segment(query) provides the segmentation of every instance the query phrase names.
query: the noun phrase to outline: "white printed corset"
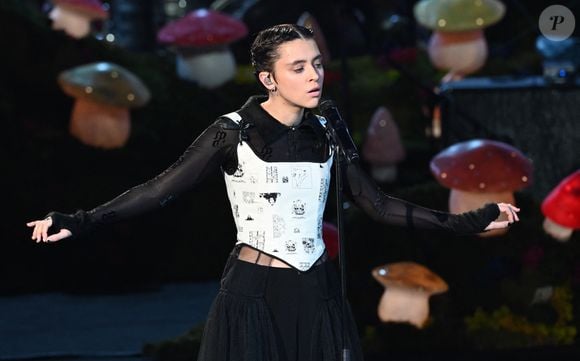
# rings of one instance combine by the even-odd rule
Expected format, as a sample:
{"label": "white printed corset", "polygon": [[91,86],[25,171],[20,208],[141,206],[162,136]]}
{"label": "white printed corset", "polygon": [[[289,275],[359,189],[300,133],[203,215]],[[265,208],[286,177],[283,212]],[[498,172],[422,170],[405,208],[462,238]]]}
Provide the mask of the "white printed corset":
{"label": "white printed corset", "polygon": [[322,236],[323,214],[326,202],[330,180],[330,171],[333,155],[325,163],[305,162],[265,162],[256,155],[247,143],[243,142],[237,145],[238,169],[233,175],[224,174],[228,195],[237,229],[237,244],[244,243],[265,253],[280,259],[301,271],[307,271],[323,253],[325,248]]}

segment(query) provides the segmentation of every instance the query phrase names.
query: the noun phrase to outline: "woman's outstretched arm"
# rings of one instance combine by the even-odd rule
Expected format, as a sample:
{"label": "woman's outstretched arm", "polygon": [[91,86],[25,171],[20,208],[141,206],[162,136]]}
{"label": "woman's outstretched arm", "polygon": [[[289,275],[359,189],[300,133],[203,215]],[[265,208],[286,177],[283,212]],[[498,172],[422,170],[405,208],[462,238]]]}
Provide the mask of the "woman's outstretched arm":
{"label": "woman's outstretched arm", "polygon": [[[379,222],[411,228],[424,229],[444,229],[459,234],[479,233],[491,229],[504,228],[515,221],[519,221],[517,214],[519,208],[503,203],[490,203],[479,209],[459,214],[454,214],[425,208],[385,194],[367,174],[361,169],[359,164],[354,163],[347,166],[346,173],[347,189],[355,204],[371,217]],[[507,213],[508,221],[496,221],[501,212]]]}
{"label": "woman's outstretched arm", "polygon": [[44,219],[28,222],[27,226],[33,228],[32,239],[38,242],[50,242],[57,241],[70,236],[79,236],[101,225],[125,219],[162,207],[185,191],[190,189],[203,180],[206,175],[217,171],[235,151],[239,133],[238,126],[229,119],[220,118],[205,130],[185,151],[176,162],[160,174],[148,181],[130,189],[108,202],[88,211],[78,211],[73,214],[66,214],[58,212],[51,212]]}

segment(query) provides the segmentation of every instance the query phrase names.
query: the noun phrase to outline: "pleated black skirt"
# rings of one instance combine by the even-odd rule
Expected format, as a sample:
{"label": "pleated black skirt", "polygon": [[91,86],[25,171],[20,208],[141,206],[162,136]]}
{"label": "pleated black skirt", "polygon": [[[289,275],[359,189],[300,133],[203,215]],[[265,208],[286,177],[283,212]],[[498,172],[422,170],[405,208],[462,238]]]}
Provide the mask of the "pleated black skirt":
{"label": "pleated black skirt", "polygon": [[198,361],[340,361],[343,345],[343,326],[346,337],[346,346],[350,351],[352,361],[362,361],[362,354],[354,321],[349,309],[344,326],[343,323],[340,290],[340,286],[334,265],[330,262],[324,262],[306,272],[299,272],[294,269],[262,266],[237,259],[237,254],[232,253],[224,271],[219,292],[210,309],[203,336]]}

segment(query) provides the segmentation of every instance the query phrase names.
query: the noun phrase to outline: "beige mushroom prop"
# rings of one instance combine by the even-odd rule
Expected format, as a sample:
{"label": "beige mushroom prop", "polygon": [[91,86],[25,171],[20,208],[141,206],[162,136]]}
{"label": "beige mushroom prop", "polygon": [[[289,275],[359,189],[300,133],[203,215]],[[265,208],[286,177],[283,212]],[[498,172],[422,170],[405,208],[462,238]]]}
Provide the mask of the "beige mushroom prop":
{"label": "beige mushroom prop", "polygon": [[312,30],[314,34],[314,38],[321,53],[323,62],[326,66],[330,62],[331,58],[330,52],[328,47],[327,42],[322,31],[322,29],[316,19],[308,12],[304,12],[299,18],[295,24],[303,26]]}
{"label": "beige mushroom prop", "polygon": [[[451,213],[457,214],[473,210],[481,207],[487,203],[508,203],[515,204],[514,192],[531,184],[532,178],[532,162],[517,149],[503,142],[489,140],[475,139],[452,145],[439,153],[431,160],[430,165],[431,172],[440,184],[450,189],[449,202],[449,209]],[[481,236],[497,236],[507,232],[507,228],[480,233]]]}
{"label": "beige mushroom prop", "polygon": [[483,33],[483,29],[492,25],[499,21],[505,15],[505,6],[499,0],[422,0],[415,5],[414,10],[415,19],[423,26],[433,30],[428,47],[428,53],[432,63],[435,67],[450,72],[443,78],[443,82],[457,80],[480,69],[484,65],[488,55],[487,43]]}
{"label": "beige mushroom prop", "polygon": [[442,293],[448,291],[448,285],[443,279],[422,265],[412,262],[399,262],[385,265],[378,267],[372,270],[372,276],[381,284],[386,288],[380,300],[378,308],[378,316],[382,322],[406,322],[418,328],[424,327],[429,315],[429,296]]}
{"label": "beige mushroom prop", "polygon": [[52,21],[52,28],[55,30],[62,30],[71,37],[78,39],[85,37],[91,32],[91,21],[106,20],[109,16],[108,12],[100,0],[51,0],[54,6],[50,12],[49,17]]}
{"label": "beige mushroom prop", "polygon": [[372,117],[368,128],[365,142],[362,151],[363,158],[370,164],[372,177],[379,182],[392,182],[396,180],[397,176],[397,163],[401,161],[405,158],[405,150],[402,144],[398,128],[389,110],[385,107],[380,106],[374,113]]}
{"label": "beige mushroom prop", "polygon": [[150,100],[150,91],[138,77],[123,67],[112,63],[101,62],[81,66],[62,72],[58,77],[58,82],[64,92],[76,99],[72,112],[69,130],[71,134],[85,144],[96,147],[109,149],[122,147],[128,141],[131,126],[129,108],[144,106]]}

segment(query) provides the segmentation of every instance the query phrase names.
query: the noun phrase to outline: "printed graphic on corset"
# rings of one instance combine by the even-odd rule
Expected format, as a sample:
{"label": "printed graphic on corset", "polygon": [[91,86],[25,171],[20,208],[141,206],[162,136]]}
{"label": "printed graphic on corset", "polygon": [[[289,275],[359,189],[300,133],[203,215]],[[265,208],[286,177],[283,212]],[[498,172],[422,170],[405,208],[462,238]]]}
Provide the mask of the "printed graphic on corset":
{"label": "printed graphic on corset", "polygon": [[255,198],[255,194],[256,193],[252,192],[243,191],[243,202],[246,203],[250,204],[254,203]]}
{"label": "printed graphic on corset", "polygon": [[250,215],[249,214],[245,220],[248,221],[252,221],[255,219]]}
{"label": "printed graphic on corset", "polygon": [[244,174],[243,165],[239,163],[236,170],[232,176],[235,178],[240,178],[244,176]]}
{"label": "printed graphic on corset", "polygon": [[256,174],[252,173],[249,173],[248,176],[249,182],[252,184],[256,184],[258,182],[258,178]]}
{"label": "printed graphic on corset", "polygon": [[300,233],[300,229],[297,227],[295,227],[293,231],[295,233]]}
{"label": "printed graphic on corset", "polygon": [[310,167],[297,167],[292,169],[291,173],[292,183],[292,187],[299,189],[310,189],[312,186],[311,171]]}
{"label": "printed graphic on corset", "polygon": [[314,238],[302,238],[302,242],[304,249],[305,253],[310,254],[314,253],[315,249]]}
{"label": "printed graphic on corset", "polygon": [[277,215],[273,215],[273,237],[278,238],[282,236],[285,232],[285,222],[283,218],[281,216]]}
{"label": "printed graphic on corset", "polygon": [[281,193],[273,192],[271,193],[259,193],[259,197],[266,199],[269,203],[269,204],[273,206],[276,202]]}
{"label": "printed graphic on corset", "polygon": [[289,180],[288,176],[283,176],[282,179],[282,183],[288,183],[289,181]]}
{"label": "printed graphic on corset", "polygon": [[306,270],[310,268],[310,262],[299,262],[299,269],[302,270]]}
{"label": "printed graphic on corset", "polygon": [[278,167],[276,166],[266,166],[266,183],[278,183]]}
{"label": "printed graphic on corset", "polygon": [[213,147],[218,147],[222,145],[225,141],[226,135],[225,131],[221,130],[220,130],[215,133],[213,144],[212,142]]}
{"label": "printed graphic on corset", "polygon": [[250,231],[249,234],[249,244],[254,247],[260,250],[264,249],[265,239],[265,231]]}
{"label": "printed graphic on corset", "polygon": [[318,199],[321,203],[326,198],[328,190],[328,184],[327,179],[321,177],[320,182],[319,195]]}
{"label": "printed graphic on corset", "polygon": [[286,240],[285,244],[286,248],[286,252],[289,254],[292,254],[296,252],[296,242],[293,240]]}
{"label": "printed graphic on corset", "polygon": [[239,207],[236,203],[233,207],[234,213],[233,211],[235,219],[236,218],[239,218]]}
{"label": "printed graphic on corset", "polygon": [[305,213],[305,202],[299,199],[293,201],[292,209],[292,213],[297,216],[303,216]]}

